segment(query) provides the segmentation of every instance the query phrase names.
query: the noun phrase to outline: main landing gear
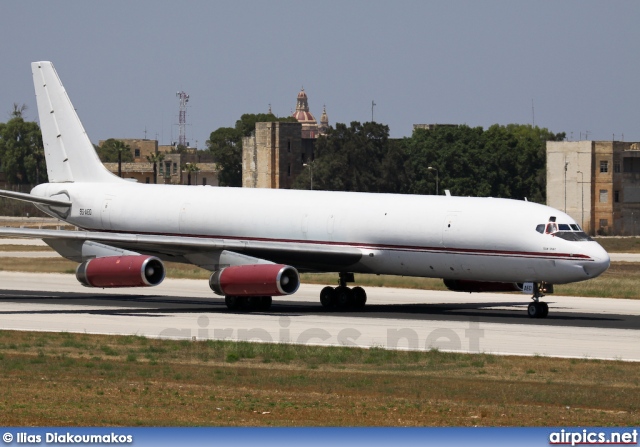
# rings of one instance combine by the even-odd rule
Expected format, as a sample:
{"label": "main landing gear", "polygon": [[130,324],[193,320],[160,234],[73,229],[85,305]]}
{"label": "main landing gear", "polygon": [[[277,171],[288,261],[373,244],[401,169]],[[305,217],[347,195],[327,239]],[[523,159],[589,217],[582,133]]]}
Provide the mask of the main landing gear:
{"label": "main landing gear", "polygon": [[549,307],[547,303],[539,300],[544,296],[544,292],[553,293],[553,285],[548,284],[544,283],[534,283],[534,292],[532,298],[533,302],[529,304],[528,309],[528,316],[531,318],[546,318],[549,312]]}
{"label": "main landing gear", "polygon": [[351,309],[361,309],[365,306],[367,299],[365,290],[361,287],[348,288],[346,284],[349,282],[354,282],[354,277],[353,273],[347,273],[341,272],[339,275],[339,286],[334,288],[329,286],[322,289],[320,295],[320,302],[324,308],[333,310],[334,309],[344,310]]}
{"label": "main landing gear", "polygon": [[228,309],[234,311],[267,311],[270,309],[272,302],[272,296],[225,296],[225,303]]}

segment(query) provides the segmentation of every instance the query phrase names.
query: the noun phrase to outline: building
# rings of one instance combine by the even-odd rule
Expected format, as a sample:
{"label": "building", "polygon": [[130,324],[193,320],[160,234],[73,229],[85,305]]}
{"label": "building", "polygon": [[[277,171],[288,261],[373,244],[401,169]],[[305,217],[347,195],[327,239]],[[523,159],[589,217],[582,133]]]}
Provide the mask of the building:
{"label": "building", "polygon": [[319,126],[313,114],[309,110],[307,93],[302,89],[297,95],[296,110],[292,115],[298,123],[272,122],[256,123],[255,131],[251,136],[243,138],[242,171],[242,187],[290,189],[297,177],[307,165],[313,161],[315,141],[318,136],[326,133],[329,127],[329,119],[324,106]]}
{"label": "building", "polygon": [[[146,157],[150,155],[158,152],[158,140],[136,139],[118,139],[116,140],[121,141],[126,145],[128,145],[131,149],[134,160],[134,162],[146,162],[147,158]],[[98,144],[101,147],[106,140],[100,140]]]}
{"label": "building", "polygon": [[[159,146],[157,140],[122,139],[117,139],[131,148],[134,161],[121,164],[122,177],[135,180],[141,183],[153,183],[153,164],[146,158],[154,154],[163,153],[163,159],[157,162],[156,171],[157,184],[186,184],[219,186],[217,168],[213,160],[212,154],[204,153],[198,153],[195,149],[189,148],[180,153],[175,152],[175,146]],[[118,163],[104,163],[105,167],[117,176],[118,168]],[[195,165],[197,169],[192,171],[189,176],[188,165]],[[105,141],[99,141],[100,147]]]}
{"label": "building", "polygon": [[640,235],[640,142],[600,141],[556,142],[549,141],[546,146],[547,164],[547,204],[572,216],[590,235]]}
{"label": "building", "polygon": [[[313,115],[309,110],[307,95],[303,87],[297,97],[296,110],[292,115],[302,126],[302,138],[316,138],[319,133],[318,123]],[[327,119],[327,126],[328,124],[328,117]],[[326,115],[326,109],[324,115]]]}
{"label": "building", "polygon": [[242,186],[256,188],[273,188],[290,189],[297,176],[301,173],[305,165],[313,160],[313,151],[315,139],[302,138],[303,132],[303,124],[286,122],[258,122],[254,134],[248,137],[243,138],[242,171]]}

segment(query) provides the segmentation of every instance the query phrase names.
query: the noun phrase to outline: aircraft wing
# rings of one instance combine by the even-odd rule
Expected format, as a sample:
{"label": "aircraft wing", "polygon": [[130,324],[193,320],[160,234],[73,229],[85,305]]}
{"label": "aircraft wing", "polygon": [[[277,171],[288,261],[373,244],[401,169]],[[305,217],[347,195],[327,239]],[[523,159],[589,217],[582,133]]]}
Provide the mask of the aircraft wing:
{"label": "aircraft wing", "polygon": [[[126,233],[115,233],[90,231],[49,230],[0,227],[0,237],[16,237],[41,239],[58,251],[58,247],[65,244],[69,246],[91,242],[157,256],[164,260],[194,264],[211,270],[221,252],[227,251],[278,263],[290,265],[304,271],[335,271],[342,266],[346,267],[357,263],[363,255],[361,250],[356,247],[333,245],[323,245],[300,242],[289,242],[198,237],[157,235]],[[70,256],[63,256],[76,260]]]}

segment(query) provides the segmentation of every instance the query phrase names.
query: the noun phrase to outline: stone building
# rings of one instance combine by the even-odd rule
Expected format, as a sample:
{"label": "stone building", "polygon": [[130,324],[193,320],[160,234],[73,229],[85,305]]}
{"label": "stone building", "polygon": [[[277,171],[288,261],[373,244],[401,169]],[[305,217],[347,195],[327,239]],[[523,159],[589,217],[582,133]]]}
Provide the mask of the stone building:
{"label": "stone building", "polygon": [[547,158],[547,201],[548,205],[566,212],[578,222],[588,234],[624,235],[636,235],[640,233],[640,142],[599,141],[555,142],[549,141],[546,146]]}
{"label": "stone building", "polygon": [[[191,172],[191,185],[205,185],[218,186],[218,171],[211,154],[198,152],[194,149],[190,148],[181,153],[177,153],[174,146],[159,146],[157,140],[118,139],[131,148],[134,162],[121,163],[122,178],[134,179],[141,183],[153,183],[153,165],[146,157],[158,153],[164,153],[164,159],[156,164],[157,184],[188,184],[189,180],[188,165],[195,164],[198,170]],[[117,175],[118,169],[118,163],[104,163],[105,167]],[[105,141],[99,141],[100,147]]]}
{"label": "stone building", "polygon": [[313,115],[309,110],[307,93],[302,89],[297,95],[296,110],[292,115],[299,122],[295,123],[269,122],[256,123],[255,131],[251,136],[243,138],[242,171],[242,187],[275,188],[290,188],[297,177],[307,165],[313,161],[315,141],[318,136],[325,134],[329,127],[329,119],[324,106],[319,126]]}
{"label": "stone building", "polygon": [[242,187],[265,188],[282,188],[287,189],[291,187],[295,179],[301,172],[306,164],[313,160],[313,153],[314,139],[302,138],[303,130],[303,123],[273,122],[258,122],[254,134],[248,137],[243,138],[242,171]]}
{"label": "stone building", "polygon": [[[146,157],[154,153],[158,152],[158,140],[136,139],[117,139],[130,147],[131,149],[134,160],[134,162],[146,162],[147,158]],[[100,140],[98,144],[101,147],[106,140]]]}

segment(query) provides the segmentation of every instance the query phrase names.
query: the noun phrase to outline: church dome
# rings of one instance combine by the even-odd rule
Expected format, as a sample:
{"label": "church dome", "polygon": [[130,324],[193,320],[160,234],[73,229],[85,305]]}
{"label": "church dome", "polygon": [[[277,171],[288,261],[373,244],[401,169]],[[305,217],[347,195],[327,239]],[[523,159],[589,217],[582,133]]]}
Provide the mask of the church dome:
{"label": "church dome", "polygon": [[298,122],[302,124],[302,138],[316,138],[318,135],[318,123],[313,115],[309,110],[307,95],[303,87],[297,97],[296,111],[292,115]]}

